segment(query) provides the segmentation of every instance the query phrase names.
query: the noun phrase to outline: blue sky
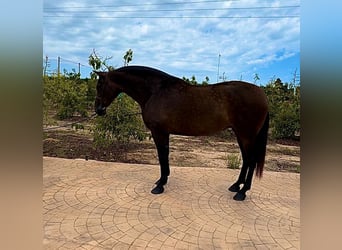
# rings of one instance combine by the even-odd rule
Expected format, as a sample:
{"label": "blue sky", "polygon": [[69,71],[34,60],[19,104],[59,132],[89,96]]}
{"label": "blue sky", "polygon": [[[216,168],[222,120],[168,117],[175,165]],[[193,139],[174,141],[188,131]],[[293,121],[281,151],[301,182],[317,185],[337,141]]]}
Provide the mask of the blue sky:
{"label": "blue sky", "polygon": [[43,57],[48,56],[50,65],[49,69],[50,73],[56,71],[57,57],[61,57],[61,67],[69,71],[73,68],[77,70],[80,62],[82,77],[88,77],[91,69],[88,65],[88,57],[94,48],[102,57],[113,56],[108,62],[115,67],[123,66],[123,56],[128,49],[133,49],[133,60],[130,65],[143,65],[157,68],[179,77],[190,77],[194,75],[198,81],[202,81],[208,75],[211,84],[222,80],[223,76],[227,80],[235,79],[253,82],[256,73],[260,77],[258,84],[265,84],[271,79],[280,77],[283,82],[292,82],[297,71],[297,84],[299,80],[300,64],[300,2],[296,0],[283,1],[241,0],[219,1],[206,0],[148,1],[114,1],[100,0],[95,2],[87,0],[62,0],[58,1],[44,0],[43,27]]}

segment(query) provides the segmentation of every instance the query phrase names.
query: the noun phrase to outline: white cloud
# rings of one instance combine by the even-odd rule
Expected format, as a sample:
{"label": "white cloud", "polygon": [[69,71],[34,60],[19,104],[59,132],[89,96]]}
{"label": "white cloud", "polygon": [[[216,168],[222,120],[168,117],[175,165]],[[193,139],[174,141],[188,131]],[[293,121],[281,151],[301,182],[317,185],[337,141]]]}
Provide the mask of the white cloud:
{"label": "white cloud", "polygon": [[[299,50],[299,18],[280,18],[276,19],[260,18],[251,19],[247,18],[125,18],[122,17],[143,16],[202,16],[227,17],[235,15],[282,15],[288,10],[271,9],[266,11],[240,10],[226,10],[221,8],[238,7],[265,6],[265,2],[261,2],[257,0],[238,2],[228,1],[220,4],[216,3],[160,5],[148,5],[144,2],[139,2],[135,4],[146,4],[142,6],[127,6],[120,8],[126,2],[119,4],[101,1],[93,2],[84,1],[80,2],[63,0],[58,2],[46,1],[44,17],[44,55],[61,56],[86,63],[89,55],[94,47],[102,56],[113,56],[112,63],[116,66],[122,65],[122,55],[130,48],[134,51],[132,63],[156,67],[179,76],[197,74],[199,79],[203,79],[205,75],[210,75],[211,83],[216,80],[218,60],[218,54],[221,54],[220,63],[220,71],[234,78],[240,77],[241,72],[251,72],[298,54]],[[156,10],[179,10],[172,12],[130,12],[138,9],[143,10],[151,9]],[[196,9],[214,8],[221,9],[209,11],[186,11],[180,12],[181,9]],[[57,13],[57,9],[46,9],[50,7],[62,7],[65,12]],[[271,6],[280,6],[284,4],[277,0]],[[115,8],[100,8],[95,6],[116,6]],[[297,1],[289,1],[286,5],[292,5]],[[89,18],[78,18],[85,15],[89,15]],[[163,3],[159,1],[151,1],[151,3]],[[107,11],[119,11],[123,12],[104,12]],[[65,17],[50,17],[56,15]],[[135,5],[131,3],[127,5]]]}

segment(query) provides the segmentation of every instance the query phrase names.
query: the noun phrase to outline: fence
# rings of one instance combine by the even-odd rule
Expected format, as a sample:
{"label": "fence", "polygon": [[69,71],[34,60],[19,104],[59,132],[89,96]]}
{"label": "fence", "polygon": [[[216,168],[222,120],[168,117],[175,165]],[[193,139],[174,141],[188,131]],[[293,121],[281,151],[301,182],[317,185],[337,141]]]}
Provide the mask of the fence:
{"label": "fence", "polygon": [[90,71],[91,73],[92,69],[90,66],[77,62],[68,59],[62,58],[59,56],[56,58],[49,58],[47,55],[43,60],[44,63],[43,68],[43,75],[46,76],[51,75],[55,75],[60,76],[62,72],[73,72],[77,73],[85,78],[90,76]]}

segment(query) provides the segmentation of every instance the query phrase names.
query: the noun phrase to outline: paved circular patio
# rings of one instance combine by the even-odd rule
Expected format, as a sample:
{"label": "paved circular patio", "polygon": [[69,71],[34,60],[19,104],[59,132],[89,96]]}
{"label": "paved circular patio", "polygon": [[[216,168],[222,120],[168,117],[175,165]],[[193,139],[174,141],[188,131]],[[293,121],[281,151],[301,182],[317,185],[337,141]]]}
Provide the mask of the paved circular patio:
{"label": "paved circular patio", "polygon": [[251,191],[247,192],[247,198],[244,202],[233,201],[233,194],[226,189],[237,179],[239,171],[230,169],[171,167],[171,176],[163,194],[155,195],[150,193],[153,184],[159,177],[159,166],[101,162],[43,157],[43,199],[44,249],[214,249],[300,249],[300,175],[292,173],[264,172],[264,177],[260,180],[255,178]]}

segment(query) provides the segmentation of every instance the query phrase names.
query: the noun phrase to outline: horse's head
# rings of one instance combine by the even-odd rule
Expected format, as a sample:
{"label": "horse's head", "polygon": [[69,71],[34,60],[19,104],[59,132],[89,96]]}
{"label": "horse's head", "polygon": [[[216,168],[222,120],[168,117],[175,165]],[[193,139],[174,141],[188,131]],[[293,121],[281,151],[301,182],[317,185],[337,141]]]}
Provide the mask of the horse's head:
{"label": "horse's head", "polygon": [[100,116],[102,116],[106,114],[106,109],[111,103],[119,94],[121,91],[115,83],[109,80],[109,76],[108,72],[94,72],[99,76],[97,84],[96,89],[95,110],[95,112]]}

